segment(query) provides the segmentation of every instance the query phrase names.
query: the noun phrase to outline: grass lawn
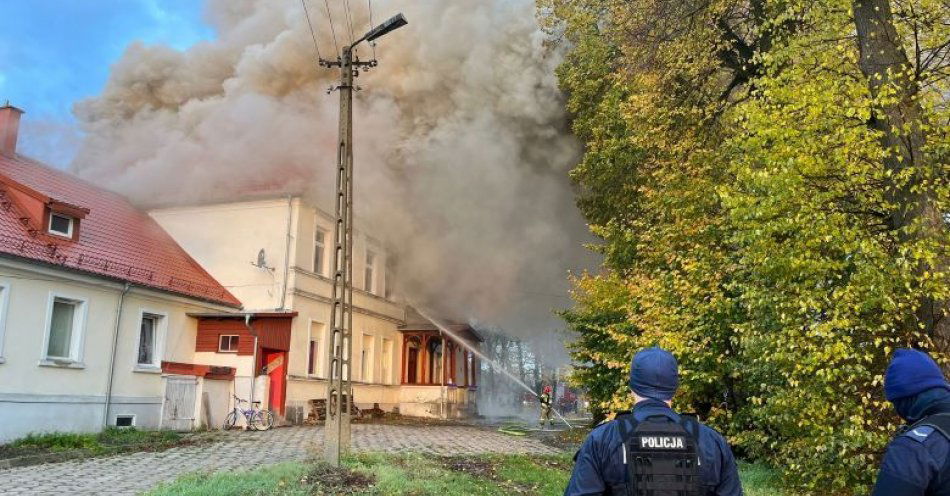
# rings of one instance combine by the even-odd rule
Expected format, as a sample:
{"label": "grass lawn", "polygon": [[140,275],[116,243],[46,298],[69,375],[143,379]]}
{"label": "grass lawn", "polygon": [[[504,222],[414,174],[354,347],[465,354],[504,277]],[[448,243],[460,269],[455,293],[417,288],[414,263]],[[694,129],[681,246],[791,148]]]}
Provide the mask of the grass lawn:
{"label": "grass lawn", "polygon": [[0,459],[6,459],[53,454],[65,454],[74,453],[81,456],[99,456],[124,451],[153,451],[196,442],[200,436],[194,435],[186,436],[176,432],[139,430],[132,428],[110,428],[98,433],[54,433],[32,434],[0,446]]}
{"label": "grass lawn", "polygon": [[[344,459],[344,469],[334,469],[323,464],[294,462],[262,467],[254,470],[211,474],[201,473],[189,474],[149,492],[148,496],[192,495],[196,496],[267,495],[293,496],[300,495],[373,495],[458,496],[505,495],[517,494],[545,496],[562,494],[568,480],[572,464],[570,455],[540,456],[512,455],[493,455],[458,457],[440,457],[417,454],[359,454]],[[746,496],[790,496],[777,488],[777,477],[765,467],[743,464],[741,470]]]}

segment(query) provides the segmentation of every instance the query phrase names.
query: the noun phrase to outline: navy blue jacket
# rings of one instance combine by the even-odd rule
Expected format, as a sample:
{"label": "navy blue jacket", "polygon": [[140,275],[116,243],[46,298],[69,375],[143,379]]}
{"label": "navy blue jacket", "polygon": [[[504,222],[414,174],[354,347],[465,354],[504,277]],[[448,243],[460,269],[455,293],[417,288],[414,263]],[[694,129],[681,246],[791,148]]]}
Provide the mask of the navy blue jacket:
{"label": "navy blue jacket", "polygon": [[[924,425],[907,431],[898,436],[889,444],[880,469],[873,496],[950,496],[950,440],[934,428]],[[950,413],[950,393],[946,393],[943,397],[931,402],[922,413],[904,416],[909,422],[936,413]],[[930,395],[941,395],[937,392]]]}
{"label": "navy blue jacket", "polygon": [[[622,441],[618,421],[609,421],[595,428],[586,439],[577,454],[574,469],[564,496],[617,495],[616,489],[625,484],[628,476],[623,460]],[[724,496],[742,496],[742,492],[737,466],[730,447],[722,436],[710,427],[700,424],[699,439],[699,448],[701,476],[707,495]],[[645,400],[634,405],[633,416],[639,423],[652,416],[662,415],[679,422],[679,416],[664,403],[656,400]]]}

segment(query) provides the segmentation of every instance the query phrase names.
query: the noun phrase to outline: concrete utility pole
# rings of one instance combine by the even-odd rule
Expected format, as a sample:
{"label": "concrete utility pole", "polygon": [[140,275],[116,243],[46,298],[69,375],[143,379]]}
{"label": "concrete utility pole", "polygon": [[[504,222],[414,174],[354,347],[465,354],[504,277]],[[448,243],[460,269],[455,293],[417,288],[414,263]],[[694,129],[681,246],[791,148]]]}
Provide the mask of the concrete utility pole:
{"label": "concrete utility pole", "polygon": [[335,61],[319,60],[320,65],[326,67],[340,67],[341,81],[337,88],[340,92],[339,138],[335,175],[336,191],[334,198],[335,221],[333,247],[332,298],[330,324],[331,332],[328,349],[330,372],[327,396],[324,451],[327,462],[339,467],[341,455],[350,449],[350,414],[353,395],[350,373],[352,350],[353,262],[352,258],[353,238],[353,201],[352,100],[355,79],[361,67],[365,70],[378,65],[376,60],[362,62],[354,57],[354,47],[364,41],[372,41],[408,23],[400,13],[380,25],[375,27],[354,43],[344,46],[340,57]]}

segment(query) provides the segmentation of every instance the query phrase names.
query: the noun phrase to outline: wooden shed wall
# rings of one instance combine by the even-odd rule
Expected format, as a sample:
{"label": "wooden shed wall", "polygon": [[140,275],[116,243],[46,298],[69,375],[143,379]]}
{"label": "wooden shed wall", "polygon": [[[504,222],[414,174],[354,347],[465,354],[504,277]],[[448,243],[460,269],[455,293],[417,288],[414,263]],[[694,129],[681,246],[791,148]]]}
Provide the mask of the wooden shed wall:
{"label": "wooden shed wall", "polygon": [[[196,352],[218,352],[220,335],[239,335],[237,355],[253,355],[254,336],[247,330],[244,319],[231,319],[203,318],[199,320],[196,341]],[[289,352],[292,318],[260,318],[251,320],[251,326],[258,335],[260,347]]]}
{"label": "wooden shed wall", "polygon": [[244,320],[240,319],[199,319],[196,341],[196,352],[217,352],[219,344],[219,335],[239,335],[237,355],[253,355],[254,351],[254,338],[245,326]]}

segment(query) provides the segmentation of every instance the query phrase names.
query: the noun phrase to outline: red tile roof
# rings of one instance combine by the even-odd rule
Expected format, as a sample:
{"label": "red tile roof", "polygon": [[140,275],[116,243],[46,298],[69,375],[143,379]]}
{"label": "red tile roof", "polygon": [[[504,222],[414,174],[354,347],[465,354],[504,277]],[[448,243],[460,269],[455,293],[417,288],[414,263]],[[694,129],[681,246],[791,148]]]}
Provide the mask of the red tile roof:
{"label": "red tile roof", "polygon": [[[13,157],[0,154],[0,254],[28,259],[123,281],[237,308],[241,303],[195,261],[148,215],[134,207],[126,198],[95,186],[68,173],[54,169],[20,155]],[[46,234],[35,214],[22,207],[22,198],[44,200],[56,210],[63,207],[89,211],[79,220],[78,241],[62,239]],[[17,190],[17,184],[28,187]]]}

